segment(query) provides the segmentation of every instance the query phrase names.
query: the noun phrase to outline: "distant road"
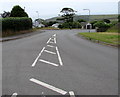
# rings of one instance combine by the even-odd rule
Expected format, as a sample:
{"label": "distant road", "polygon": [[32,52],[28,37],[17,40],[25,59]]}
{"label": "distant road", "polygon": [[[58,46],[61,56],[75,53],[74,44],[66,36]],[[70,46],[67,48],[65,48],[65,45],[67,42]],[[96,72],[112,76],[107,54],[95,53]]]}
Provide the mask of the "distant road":
{"label": "distant road", "polygon": [[3,66],[2,70],[3,76],[2,81],[3,79],[3,90],[2,88],[3,95],[39,95],[73,95],[71,94],[78,95],[117,95],[118,91],[118,50],[115,48],[104,46],[99,44],[93,43],[87,40],[82,39],[75,35],[79,32],[82,32],[82,30],[47,30],[43,33],[37,34],[32,36],[16,40],[9,41],[7,42],[3,42],[3,48],[2,46],[3,52]]}

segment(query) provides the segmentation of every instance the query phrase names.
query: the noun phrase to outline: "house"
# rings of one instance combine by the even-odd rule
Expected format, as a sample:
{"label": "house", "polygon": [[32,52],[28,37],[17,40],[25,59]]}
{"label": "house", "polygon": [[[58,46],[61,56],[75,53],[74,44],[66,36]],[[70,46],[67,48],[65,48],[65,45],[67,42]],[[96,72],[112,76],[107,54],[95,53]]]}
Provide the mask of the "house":
{"label": "house", "polygon": [[81,22],[82,29],[89,29],[90,28],[91,30],[92,26],[90,23],[85,22]]}
{"label": "house", "polygon": [[33,27],[45,27],[45,25],[42,25],[44,24],[37,22],[39,21],[36,21],[33,23]]}
{"label": "house", "polygon": [[58,23],[56,23],[52,25],[52,27],[57,28],[59,28],[57,27],[61,24]]}

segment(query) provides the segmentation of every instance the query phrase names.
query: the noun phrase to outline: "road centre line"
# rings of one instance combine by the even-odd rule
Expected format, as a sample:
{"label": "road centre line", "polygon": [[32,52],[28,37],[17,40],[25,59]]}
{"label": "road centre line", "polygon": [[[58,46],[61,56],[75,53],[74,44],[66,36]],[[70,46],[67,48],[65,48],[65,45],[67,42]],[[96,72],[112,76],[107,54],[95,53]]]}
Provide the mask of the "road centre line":
{"label": "road centre line", "polygon": [[51,38],[49,38],[47,42],[47,44],[50,42]]}
{"label": "road centre line", "polygon": [[13,93],[11,97],[17,97],[18,94],[17,93]]}
{"label": "road centre line", "polygon": [[55,36],[56,36],[56,34],[52,35]]}
{"label": "road centre line", "polygon": [[45,48],[44,46],[43,48],[35,60],[32,65],[33,68],[36,64],[36,63],[41,55]]}
{"label": "road centre line", "polygon": [[45,50],[44,51],[51,54],[56,54],[56,53],[51,51]]}
{"label": "road centre line", "polygon": [[58,50],[58,47],[56,47],[57,54],[58,56],[59,62],[61,66],[63,65],[62,58],[61,60],[60,54]]}
{"label": "road centre line", "polygon": [[57,67],[58,66],[60,65],[47,61],[42,59],[38,60],[41,61],[41,62],[49,64]]}
{"label": "road centre line", "polygon": [[54,42],[56,45],[56,38],[54,38]]}
{"label": "road centre line", "polygon": [[30,81],[40,85],[47,88],[52,90],[63,95],[65,95],[67,92],[61,89],[57,88],[53,86],[43,82],[33,78],[31,78]]}
{"label": "road centre line", "polygon": [[51,42],[51,41],[48,43],[52,43],[52,44],[56,42]]}
{"label": "road centre line", "polygon": [[73,91],[69,91],[70,97],[75,97],[75,95]]}
{"label": "road centre line", "polygon": [[47,46],[52,48],[56,46],[48,45]]}

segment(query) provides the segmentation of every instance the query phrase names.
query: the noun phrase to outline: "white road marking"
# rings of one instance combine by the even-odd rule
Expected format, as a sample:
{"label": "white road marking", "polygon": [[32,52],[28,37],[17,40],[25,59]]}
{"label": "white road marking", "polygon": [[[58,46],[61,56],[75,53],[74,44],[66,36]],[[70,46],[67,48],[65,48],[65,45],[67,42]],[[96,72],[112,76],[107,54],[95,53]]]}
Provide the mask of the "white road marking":
{"label": "white road marking", "polygon": [[13,93],[11,97],[17,97],[18,94],[17,93]]}
{"label": "white road marking", "polygon": [[49,38],[47,42],[47,44],[50,42],[51,38]]}
{"label": "white road marking", "polygon": [[60,54],[57,47],[56,48],[57,53],[59,61],[59,62],[61,66],[63,65],[62,58],[61,60]]}
{"label": "white road marking", "polygon": [[47,46],[52,48],[56,46],[48,45]]}
{"label": "white road marking", "polygon": [[56,45],[56,38],[54,38],[54,42]]}
{"label": "white road marking", "polygon": [[33,78],[31,78],[30,81],[31,81],[42,86],[52,90],[59,93],[63,95],[65,95],[67,92],[61,89],[55,87],[46,83],[45,83]]}
{"label": "white road marking", "polygon": [[55,36],[56,36],[56,34],[52,35]]}
{"label": "white road marking", "polygon": [[52,43],[55,43],[50,41],[49,43],[54,44]]}
{"label": "white road marking", "polygon": [[45,48],[44,46],[43,48],[35,60],[32,65],[33,68],[35,66],[37,61],[41,55]]}
{"label": "white road marking", "polygon": [[45,50],[44,51],[51,54],[56,54],[56,53],[51,51]]}
{"label": "white road marking", "polygon": [[75,97],[75,95],[73,91],[71,91],[69,92],[70,96],[71,97]]}
{"label": "white road marking", "polygon": [[59,66],[59,65],[48,61],[41,59],[39,61],[49,64],[55,66]]}

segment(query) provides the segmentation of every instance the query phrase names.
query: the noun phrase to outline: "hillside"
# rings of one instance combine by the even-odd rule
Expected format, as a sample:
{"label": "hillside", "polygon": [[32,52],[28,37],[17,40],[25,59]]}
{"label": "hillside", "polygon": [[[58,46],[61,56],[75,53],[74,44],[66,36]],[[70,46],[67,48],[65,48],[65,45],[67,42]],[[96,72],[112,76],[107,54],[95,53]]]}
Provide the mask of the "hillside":
{"label": "hillside", "polygon": [[[97,20],[110,19],[112,21],[117,21],[118,19],[118,15],[117,14],[113,14],[111,15],[91,15],[90,17],[90,21]],[[75,21],[81,19],[88,20],[88,17],[90,16],[86,15],[78,15],[74,17],[74,19]],[[59,17],[52,17],[54,18],[46,19],[47,22],[52,21],[57,21],[55,20]]]}

